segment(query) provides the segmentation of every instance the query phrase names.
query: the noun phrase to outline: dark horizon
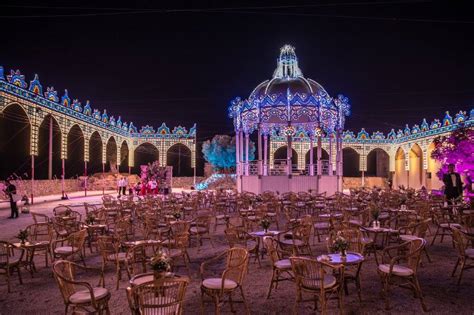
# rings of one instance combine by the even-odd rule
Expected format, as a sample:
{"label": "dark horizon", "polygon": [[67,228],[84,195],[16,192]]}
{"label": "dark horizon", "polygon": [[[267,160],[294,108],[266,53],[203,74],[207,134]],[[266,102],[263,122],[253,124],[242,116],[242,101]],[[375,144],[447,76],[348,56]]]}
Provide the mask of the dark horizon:
{"label": "dark horizon", "polygon": [[136,127],[148,124],[156,129],[163,121],[170,127],[181,125],[189,128],[197,122],[199,143],[217,134],[232,134],[232,121],[227,116],[227,105],[236,96],[246,98],[258,83],[272,77],[280,47],[287,43],[294,46],[304,75],[317,81],[334,97],[341,93],[349,97],[353,114],[347,119],[346,128],[356,133],[363,127],[370,133],[379,130],[384,133],[420,123],[424,117],[430,122],[435,118],[443,119],[445,110],[455,115],[459,110],[469,111],[474,105],[474,64],[471,59],[474,53],[472,5],[459,2],[446,4],[432,1],[334,2],[320,2],[298,1],[290,5],[279,1],[268,4],[238,1],[226,2],[226,6],[207,3],[164,8],[148,1],[137,4],[118,1],[108,5],[82,1],[61,7],[43,1],[40,6],[29,2],[19,5],[12,1],[0,3],[0,19],[5,27],[0,63],[8,74],[11,69],[20,69],[28,81],[37,73],[44,88],[54,86],[60,96],[66,88],[72,100],[77,98],[84,104],[89,99],[93,107],[128,122],[133,121]]}

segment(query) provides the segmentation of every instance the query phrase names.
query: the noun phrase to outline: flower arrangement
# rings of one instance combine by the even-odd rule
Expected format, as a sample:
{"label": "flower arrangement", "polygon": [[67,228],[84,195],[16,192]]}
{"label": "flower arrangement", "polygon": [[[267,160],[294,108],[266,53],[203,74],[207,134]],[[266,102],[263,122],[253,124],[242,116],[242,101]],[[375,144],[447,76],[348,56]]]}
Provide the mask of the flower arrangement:
{"label": "flower arrangement", "polygon": [[85,221],[87,225],[93,225],[96,219],[95,215],[92,213],[88,213]]}
{"label": "flower arrangement", "polygon": [[332,246],[332,250],[335,252],[340,252],[341,256],[344,257],[346,256],[346,252],[349,247],[349,244],[347,240],[342,236],[340,232],[338,232],[336,237],[333,242]]}
{"label": "flower arrangement", "polygon": [[20,229],[20,230],[16,237],[21,241],[21,244],[24,244],[28,237],[28,234],[27,230]]}
{"label": "flower arrangement", "polygon": [[151,263],[150,263],[152,268],[155,273],[162,273],[169,272],[171,269],[171,260],[169,256],[165,253],[160,251],[158,251],[155,256],[151,259]]}
{"label": "flower arrangement", "polygon": [[266,232],[267,232],[271,224],[272,223],[268,220],[269,219],[265,217],[261,220],[260,224],[265,231]]}

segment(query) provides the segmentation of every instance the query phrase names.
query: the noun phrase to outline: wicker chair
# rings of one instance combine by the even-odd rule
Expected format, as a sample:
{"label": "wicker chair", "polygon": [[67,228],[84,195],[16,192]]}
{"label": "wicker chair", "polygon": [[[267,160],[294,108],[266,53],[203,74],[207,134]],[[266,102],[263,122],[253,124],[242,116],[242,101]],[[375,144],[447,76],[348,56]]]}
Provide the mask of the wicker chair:
{"label": "wicker chair", "polygon": [[[399,228],[398,231],[398,236],[401,241],[404,242],[410,241],[419,238],[426,239],[426,234],[428,230],[431,219],[427,219],[416,223],[414,223],[408,226]],[[427,258],[429,262],[432,262],[427,249],[427,244],[423,247],[423,251]]]}
{"label": "wicker chair", "polygon": [[[60,260],[53,263],[53,273],[59,288],[65,304],[65,314],[68,313],[69,306],[73,306],[73,312],[80,311],[90,314],[91,311],[100,314],[110,314],[108,303],[111,296],[110,292],[105,287],[104,274],[98,269],[82,266],[69,261]],[[98,285],[94,287],[87,282],[76,280],[76,269],[99,272],[100,273],[100,277]]]}
{"label": "wicker chair", "polygon": [[[212,298],[215,305],[215,314],[218,315],[220,314],[221,307],[225,301],[226,297],[228,297],[231,309],[234,312],[232,294],[239,289],[248,315],[250,312],[245,297],[242,285],[243,281],[248,269],[248,264],[249,256],[246,249],[236,247],[229,249],[216,257],[202,263],[200,269],[201,276],[202,280],[201,285],[201,310],[204,315],[204,296],[206,295]],[[213,262],[221,260],[225,257],[226,259],[226,266],[221,276],[217,278],[205,278],[206,266]]]}
{"label": "wicker chair", "polygon": [[263,241],[268,254],[271,260],[273,270],[272,277],[267,295],[267,299],[270,298],[271,292],[273,288],[277,289],[279,282],[284,281],[294,281],[294,277],[292,273],[291,263],[289,259],[283,259],[283,255],[278,249],[278,242],[274,238],[270,237],[265,237]]}
{"label": "wicker chair", "polygon": [[30,211],[30,213],[32,216],[34,223],[37,223],[50,222],[50,217],[44,214],[33,211]]}
{"label": "wicker chair", "polygon": [[45,258],[45,267],[48,267],[48,255],[52,262],[53,259],[51,252],[51,246],[53,238],[53,229],[50,223],[36,223],[26,227],[26,231],[28,232],[28,239],[34,247],[34,251],[35,255],[38,254],[44,254]]}
{"label": "wicker chair", "polygon": [[[313,302],[316,310],[318,303],[318,298],[322,314],[327,314],[327,301],[331,296],[335,296],[338,300],[339,312],[343,315],[344,311],[342,287],[344,276],[344,269],[343,265],[330,265],[310,258],[302,257],[290,257],[291,264],[296,284],[296,301],[293,314],[298,314],[298,307],[301,302]],[[303,300],[303,293],[309,293],[314,297],[310,300]],[[328,273],[326,269],[333,271]]]}
{"label": "wicker chair", "polygon": [[452,234],[454,243],[457,250],[458,258],[455,266],[452,273],[453,278],[460,264],[460,271],[457,282],[457,285],[460,285],[463,273],[463,271],[469,269],[474,268],[474,248],[467,248],[469,241],[474,241],[474,239],[466,236],[462,233],[459,229],[453,228]]}
{"label": "wicker chair", "polygon": [[127,257],[127,253],[123,252],[120,252],[120,243],[118,239],[113,236],[99,236],[98,241],[99,251],[102,257],[102,272],[104,272],[107,264],[112,262],[115,266],[116,272],[116,289],[119,289],[119,285],[121,278],[122,270],[125,269],[129,278],[131,278],[126,265]]}
{"label": "wicker chair", "polygon": [[25,251],[24,249],[14,247],[11,243],[4,241],[0,241],[0,269],[5,275],[7,281],[8,293],[12,292],[11,291],[11,286],[10,279],[12,270],[16,270],[18,275],[20,284],[23,284],[20,269],[22,265],[23,256]]}
{"label": "wicker chair", "polygon": [[383,287],[382,292],[385,299],[385,307],[388,311],[390,307],[389,296],[391,286],[394,285],[402,287],[407,287],[413,290],[416,298],[419,298],[424,311],[427,311],[420,285],[417,276],[417,272],[420,261],[422,250],[426,243],[424,239],[419,238],[398,245],[387,247],[383,250],[381,260],[377,270],[381,279]]}
{"label": "wicker chair", "polygon": [[210,232],[210,226],[211,216],[207,215],[200,215],[193,220],[191,224],[191,228],[189,230],[191,239],[192,238],[196,238],[198,249],[199,252],[200,250],[201,245],[202,247],[202,240],[204,239],[208,239],[212,247],[214,247],[212,240],[212,238]]}
{"label": "wicker chair", "polygon": [[[86,228],[77,232],[70,234],[66,238],[62,239],[58,239],[52,242],[52,248],[53,258],[56,259],[56,258],[65,259],[70,257],[73,258],[75,254],[79,256],[85,266],[84,253],[84,246],[87,233]],[[62,246],[57,246],[60,242]]]}
{"label": "wicker chair", "polygon": [[188,278],[178,277],[171,277],[158,280],[151,280],[132,287],[127,287],[127,297],[132,314],[146,314],[153,315],[174,314],[179,315],[183,313],[184,296],[189,282]]}
{"label": "wicker chair", "polygon": [[238,247],[243,248],[247,250],[249,254],[254,256],[254,263],[256,260],[261,267],[260,254],[260,239],[251,235],[247,232],[246,232],[244,227],[230,226],[224,231],[225,233],[226,239],[230,248]]}

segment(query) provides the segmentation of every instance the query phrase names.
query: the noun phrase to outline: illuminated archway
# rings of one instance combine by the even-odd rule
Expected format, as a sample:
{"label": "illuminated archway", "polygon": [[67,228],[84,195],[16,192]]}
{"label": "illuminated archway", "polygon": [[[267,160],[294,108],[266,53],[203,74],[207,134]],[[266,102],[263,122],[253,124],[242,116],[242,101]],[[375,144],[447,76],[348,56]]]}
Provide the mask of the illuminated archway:
{"label": "illuminated archway", "polygon": [[0,169],[0,178],[4,179],[15,174],[25,179],[30,177],[31,173],[30,142],[30,138],[31,126],[27,114],[21,106],[16,104],[12,104],[5,108],[0,114],[0,155],[3,163],[6,163]]}
{"label": "illuminated archway", "polygon": [[360,158],[359,153],[353,149],[349,147],[345,148],[344,147],[342,151],[343,155],[343,176],[348,177],[359,177],[361,176],[360,167]]}
{"label": "illuminated archway", "polygon": [[409,158],[409,187],[417,189],[421,188],[422,184],[423,166],[423,155],[422,150],[418,144],[414,144],[410,149]]}
{"label": "illuminated archway", "polygon": [[84,135],[81,128],[76,124],[69,131],[67,138],[67,158],[65,170],[66,170],[66,178],[81,176],[84,174]]}
{"label": "illuminated archway", "polygon": [[191,150],[186,146],[180,143],[177,143],[169,148],[167,152],[167,165],[173,167],[173,176],[177,177],[184,176],[193,176],[193,170],[191,167]]}
{"label": "illuminated archway", "polygon": [[[39,128],[38,139],[38,153],[37,162],[35,168],[35,178],[40,179],[48,179],[50,175],[54,178],[60,179],[62,174],[61,147],[61,131],[58,123],[55,117],[49,114],[43,119],[43,120]],[[50,129],[52,123],[52,166],[51,175],[49,172],[49,147]]]}
{"label": "illuminated archway", "polygon": [[116,172],[118,171],[117,166],[117,144],[114,137],[110,137],[107,142],[106,149],[106,162],[105,171],[107,172],[111,171]]}
{"label": "illuminated archway", "polygon": [[[288,148],[287,146],[283,146],[279,148],[274,152],[274,162],[275,168],[279,165],[286,165]],[[294,169],[298,162],[298,156],[296,151],[292,148],[292,156],[291,163]]]}
{"label": "illuminated archway", "polygon": [[154,162],[159,160],[159,152],[157,148],[152,144],[145,142],[147,143],[143,143],[137,147],[136,148],[134,152],[134,157],[135,165],[134,170],[138,175],[140,172],[140,166],[143,165]]}
{"label": "illuminated archway", "polygon": [[388,153],[384,150],[379,148],[374,148],[376,149],[371,150],[367,156],[367,167],[366,176],[384,177],[387,178],[389,177],[389,157]]}
{"label": "illuminated archway", "polygon": [[398,186],[402,185],[406,187],[407,187],[408,184],[407,179],[407,173],[405,169],[405,154],[404,150],[400,147],[397,151],[395,155],[395,172],[393,180],[393,188],[398,188]]}
{"label": "illuminated archway", "polygon": [[120,159],[119,172],[129,172],[129,148],[127,142],[128,141],[123,141],[120,148]]}
{"label": "illuminated archway", "polygon": [[88,170],[88,174],[102,173],[103,168],[102,167],[102,145],[103,147],[102,139],[99,133],[98,132],[94,132],[91,136],[89,142],[89,157]]}

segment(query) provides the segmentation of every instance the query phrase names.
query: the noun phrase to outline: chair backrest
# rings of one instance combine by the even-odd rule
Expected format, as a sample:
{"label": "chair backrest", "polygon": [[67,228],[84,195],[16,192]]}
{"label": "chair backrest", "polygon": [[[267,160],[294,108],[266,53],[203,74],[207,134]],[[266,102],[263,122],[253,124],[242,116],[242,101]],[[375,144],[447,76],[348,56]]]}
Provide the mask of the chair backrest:
{"label": "chair backrest", "polygon": [[110,256],[110,255],[114,255],[117,254],[118,250],[119,244],[115,237],[113,236],[99,236],[97,240],[98,248],[99,246],[99,251],[104,259]]}
{"label": "chair backrest", "polygon": [[225,279],[229,279],[235,281],[238,285],[242,284],[244,278],[247,272],[248,267],[249,255],[247,250],[243,248],[238,247],[234,247],[227,250],[226,268],[223,273],[222,278],[225,282]]}
{"label": "chair backrest", "polygon": [[47,215],[35,212],[36,211],[30,211],[30,213],[32,216],[33,220],[35,223],[50,222],[50,218]]}
{"label": "chair backrest", "polygon": [[71,282],[75,280],[75,276],[74,263],[64,260],[58,260],[53,265],[53,273],[65,303],[69,303],[69,297],[76,292],[76,286]]}
{"label": "chair backrest", "polygon": [[459,229],[455,228],[452,228],[452,234],[453,242],[457,251],[458,251],[458,256],[461,257],[465,257],[465,251],[467,246],[464,235],[462,233]]}
{"label": "chair backrest", "polygon": [[54,216],[59,216],[61,217],[69,215],[72,211],[73,210],[69,207],[64,205],[59,205],[53,209],[53,212]]}
{"label": "chair backrest", "polygon": [[158,281],[153,280],[139,285],[135,287],[127,289],[135,302],[140,314],[147,314],[151,315],[156,314],[182,314],[183,310],[183,305],[185,293],[189,282],[186,278],[174,277],[172,278],[165,278]]}
{"label": "chair backrest", "polygon": [[411,270],[412,269],[416,274],[421,258],[421,253],[426,243],[427,242],[423,239],[419,238],[420,239],[415,239],[408,242],[408,251],[406,255],[407,255],[407,264]]}
{"label": "chair backrest", "polygon": [[189,233],[190,223],[186,221],[177,221],[170,225],[171,231],[173,236],[178,236]]}
{"label": "chair backrest", "polygon": [[12,246],[11,243],[10,243],[6,241],[0,241],[0,266],[8,265],[9,263],[10,258],[11,254],[11,250]]}
{"label": "chair backrest", "polygon": [[274,238],[270,237],[264,237],[263,242],[269,256],[273,264],[280,260],[280,256],[277,249],[278,244],[277,242]]}
{"label": "chair backrest", "polygon": [[328,251],[332,253],[332,246],[337,236],[339,235],[347,241],[349,246],[348,250],[353,252],[362,253],[364,248],[362,242],[362,234],[360,230],[353,228],[348,228],[335,231],[331,231],[327,241]]}
{"label": "chair backrest", "polygon": [[324,280],[326,272],[321,263],[314,259],[302,257],[290,257],[293,272],[295,277],[295,281],[296,285],[300,287],[313,288],[324,288]]}
{"label": "chair backrest", "polygon": [[69,245],[76,248],[81,249],[83,248],[85,242],[86,234],[87,236],[87,231],[86,229],[82,229],[69,235],[68,238]]}
{"label": "chair backrest", "polygon": [[31,241],[46,241],[51,242],[53,238],[53,229],[51,224],[49,223],[44,222],[42,223],[38,223],[32,224],[26,227],[26,229],[28,233],[28,239]]}
{"label": "chair backrest", "polygon": [[127,252],[127,266],[129,271],[133,276],[139,273],[143,273],[147,272],[148,266],[152,259],[160,249],[159,245],[151,243],[145,243],[141,244],[138,244],[130,248]]}

